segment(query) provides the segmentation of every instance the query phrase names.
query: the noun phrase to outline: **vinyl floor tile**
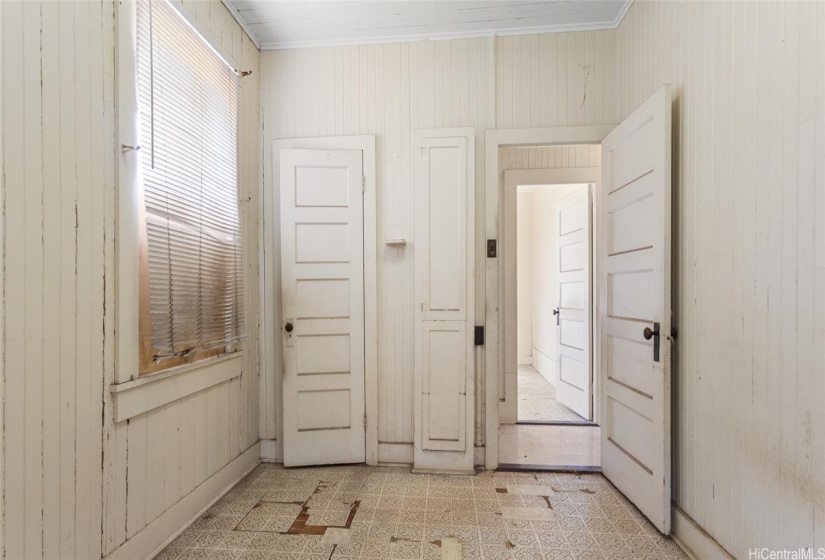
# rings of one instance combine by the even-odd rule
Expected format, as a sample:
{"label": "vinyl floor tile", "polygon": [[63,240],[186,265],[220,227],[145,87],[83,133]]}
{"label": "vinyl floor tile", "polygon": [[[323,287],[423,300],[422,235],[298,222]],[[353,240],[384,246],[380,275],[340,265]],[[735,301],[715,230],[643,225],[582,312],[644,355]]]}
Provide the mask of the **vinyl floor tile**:
{"label": "vinyl floor tile", "polygon": [[[671,539],[662,536],[602,475],[528,472],[482,472],[474,476],[412,475],[408,469],[355,466],[297,469],[286,469],[273,465],[260,465],[155,557],[159,560],[436,560],[461,558],[471,560],[526,560],[575,559],[610,560],[685,559],[685,555]],[[345,505],[357,504],[352,515],[344,520]],[[326,520],[350,526],[313,525]],[[299,492],[305,498],[297,504],[292,498]]]}

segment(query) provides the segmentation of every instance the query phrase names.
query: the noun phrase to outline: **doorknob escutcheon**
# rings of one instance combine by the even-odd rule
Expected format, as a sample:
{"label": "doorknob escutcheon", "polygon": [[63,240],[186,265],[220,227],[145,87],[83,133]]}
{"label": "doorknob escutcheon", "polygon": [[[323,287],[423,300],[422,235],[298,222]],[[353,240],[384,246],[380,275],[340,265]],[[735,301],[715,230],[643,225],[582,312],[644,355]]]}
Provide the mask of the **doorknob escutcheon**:
{"label": "doorknob escutcheon", "polygon": [[653,339],[653,356],[654,362],[659,362],[660,356],[660,323],[655,321],[653,330],[646,326],[643,331],[643,335],[646,340],[650,340]]}

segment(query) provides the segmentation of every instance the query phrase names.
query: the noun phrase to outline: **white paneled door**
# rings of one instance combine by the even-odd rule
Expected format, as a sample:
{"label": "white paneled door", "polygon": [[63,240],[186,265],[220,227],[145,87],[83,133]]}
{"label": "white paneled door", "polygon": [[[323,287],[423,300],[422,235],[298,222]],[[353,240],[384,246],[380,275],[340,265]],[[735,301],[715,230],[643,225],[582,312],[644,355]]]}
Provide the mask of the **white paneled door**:
{"label": "white paneled door", "polygon": [[592,418],[592,381],[591,318],[592,314],[590,282],[591,274],[591,217],[589,185],[582,185],[576,191],[556,202],[556,259],[558,270],[556,291],[558,298],[558,306],[554,312],[557,326],[556,348],[558,380],[557,385],[557,400],[588,421]]}
{"label": "white paneled door", "polygon": [[280,155],[280,176],[283,364],[284,464],[290,466],[365,462],[364,307],[362,152],[358,150],[325,150],[283,149]]}
{"label": "white paneled door", "polygon": [[473,440],[474,386],[473,382],[474,230],[474,129],[440,129],[415,132],[413,146],[415,161],[414,190],[415,204],[414,243],[416,308],[415,313],[415,395],[414,467],[419,470],[471,471],[473,467]]}
{"label": "white paneled door", "polygon": [[608,135],[603,142],[602,179],[599,205],[601,217],[600,271],[601,393],[602,414],[601,447],[603,472],[651,521],[662,533],[669,534],[671,522],[671,282],[671,86],[664,86]]}

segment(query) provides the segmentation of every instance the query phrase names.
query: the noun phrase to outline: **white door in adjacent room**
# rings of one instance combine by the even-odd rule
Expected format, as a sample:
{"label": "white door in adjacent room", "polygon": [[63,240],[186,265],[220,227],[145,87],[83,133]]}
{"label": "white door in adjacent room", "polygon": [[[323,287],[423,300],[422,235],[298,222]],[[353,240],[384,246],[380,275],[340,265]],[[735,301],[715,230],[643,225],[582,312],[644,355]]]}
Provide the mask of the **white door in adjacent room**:
{"label": "white door in adjacent room", "polygon": [[600,210],[599,308],[601,363],[601,447],[603,472],[651,521],[662,533],[669,534],[671,522],[671,196],[671,93],[669,86],[664,86],[608,135],[603,142],[602,181],[598,206]]}
{"label": "white door in adjacent room", "polygon": [[364,372],[365,368],[364,293],[364,248],[362,151],[356,150],[327,150],[283,149],[280,155],[280,177],[282,304],[284,443],[284,465],[289,466],[365,462],[365,415]]}
{"label": "white door in adjacent room", "polygon": [[556,243],[557,283],[556,290],[558,306],[554,312],[557,326],[556,347],[557,386],[556,395],[558,401],[572,410],[584,419],[592,420],[592,354],[591,319],[592,315],[590,282],[591,274],[591,210],[589,185],[581,185],[575,191],[556,202]]}

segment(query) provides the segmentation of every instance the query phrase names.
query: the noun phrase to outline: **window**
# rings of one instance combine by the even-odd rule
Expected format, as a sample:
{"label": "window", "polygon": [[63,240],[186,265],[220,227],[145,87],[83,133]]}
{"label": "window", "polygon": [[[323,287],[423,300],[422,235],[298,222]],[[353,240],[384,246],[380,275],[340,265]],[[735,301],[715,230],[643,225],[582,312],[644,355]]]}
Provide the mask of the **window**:
{"label": "window", "polygon": [[233,351],[245,335],[243,304],[244,294],[238,192],[238,115],[239,75],[167,0],[140,0],[136,7],[136,66],[139,115],[141,208],[140,265],[140,374],[144,374]]}

